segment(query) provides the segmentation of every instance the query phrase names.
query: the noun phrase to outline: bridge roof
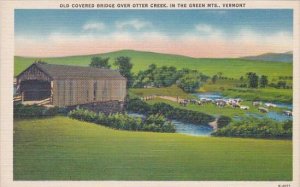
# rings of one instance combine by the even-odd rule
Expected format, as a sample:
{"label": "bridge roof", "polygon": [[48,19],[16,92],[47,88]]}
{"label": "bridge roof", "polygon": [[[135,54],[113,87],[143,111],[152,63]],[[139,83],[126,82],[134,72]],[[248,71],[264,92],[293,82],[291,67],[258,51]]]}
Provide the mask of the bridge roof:
{"label": "bridge roof", "polygon": [[121,79],[125,80],[125,79],[117,70],[105,69],[90,67],[71,66],[67,65],[62,65],[43,63],[33,63],[30,67],[23,71],[19,76],[28,69],[33,66],[35,66],[46,74],[53,79]]}

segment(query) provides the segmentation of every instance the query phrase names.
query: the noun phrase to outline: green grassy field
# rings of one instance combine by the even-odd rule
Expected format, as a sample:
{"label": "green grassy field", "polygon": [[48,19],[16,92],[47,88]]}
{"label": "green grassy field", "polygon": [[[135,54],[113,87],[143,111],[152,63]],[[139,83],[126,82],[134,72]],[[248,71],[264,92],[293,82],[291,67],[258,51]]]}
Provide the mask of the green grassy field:
{"label": "green grassy field", "polygon": [[234,79],[236,80],[217,80],[215,84],[211,83],[211,81],[206,81],[208,82],[204,84],[197,90],[200,92],[219,92],[232,88],[239,86],[242,82],[238,80]]}
{"label": "green grassy field", "polygon": [[133,94],[141,97],[148,96],[156,95],[165,96],[177,97],[178,96],[180,98],[194,98],[193,96],[185,92],[181,89],[179,88],[175,85],[174,85],[170,87],[158,88],[133,88],[129,89],[129,93],[131,93]]}
{"label": "green grassy field", "polygon": [[292,180],[292,141],[286,140],[273,140],[205,137],[196,137],[177,134],[172,134],[141,132],[135,132],[115,130],[92,124],[78,121],[63,117],[53,117],[55,118],[24,120],[19,120],[14,122],[14,180],[220,180],[269,181]]}
{"label": "green grassy field", "polygon": [[[252,102],[248,101],[243,101],[242,104],[243,105],[249,106],[251,108],[248,110],[242,110],[239,108],[232,108],[231,106],[227,106],[222,108],[218,107],[214,104],[210,103],[200,106],[196,104],[189,104],[185,107],[176,102],[164,99],[158,98],[156,98],[152,100],[148,100],[147,103],[152,104],[158,103],[159,102],[163,102],[168,104],[174,107],[191,110],[201,112],[215,116],[226,115],[224,116],[235,117],[245,117],[247,113],[265,115],[265,114],[258,111],[257,107],[252,107]],[[269,111],[283,112],[283,111],[287,109],[281,108],[270,108]]]}
{"label": "green grassy field", "polygon": [[208,82],[201,86],[198,91],[201,92],[221,92],[224,96],[234,98],[242,98],[246,100],[256,100],[274,102],[279,102],[292,103],[293,99],[293,89],[278,89],[270,87],[266,88],[259,88],[255,89],[247,88],[241,88],[235,87],[240,84],[240,80],[219,80],[214,84]]}
{"label": "green grassy field", "polygon": [[[229,77],[238,78],[248,72],[255,72],[260,75],[262,74],[266,75],[270,78],[281,76],[292,76],[292,63],[271,62],[255,61],[246,60],[238,59],[203,59],[193,58],[184,56],[146,52],[137,51],[129,50],[122,50],[103,54],[99,54],[99,56],[110,57],[110,63],[113,64],[115,58],[119,56],[129,56],[132,60],[133,65],[134,63],[133,70],[134,72],[138,72],[140,70],[145,70],[151,64],[156,64],[159,66],[174,66],[179,69],[186,68],[198,70],[203,73],[207,75],[213,75],[219,72],[223,72],[223,76]],[[91,57],[96,55],[86,55],[84,56],[61,57],[57,58],[35,58],[15,57],[14,74],[17,75],[36,60],[40,59],[49,63],[57,64],[61,64],[82,66],[86,66],[90,63]]]}
{"label": "green grassy field", "polygon": [[241,98],[249,100],[259,100],[264,101],[279,102],[292,103],[293,101],[293,90],[291,89],[285,89],[267,88],[253,89],[235,88],[231,88],[233,89],[225,90],[222,94],[228,97]]}

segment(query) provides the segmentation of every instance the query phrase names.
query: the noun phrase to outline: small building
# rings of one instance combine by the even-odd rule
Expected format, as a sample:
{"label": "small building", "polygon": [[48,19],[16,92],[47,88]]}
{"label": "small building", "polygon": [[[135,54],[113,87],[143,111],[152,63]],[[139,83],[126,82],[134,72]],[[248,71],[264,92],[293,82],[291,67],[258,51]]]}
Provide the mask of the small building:
{"label": "small building", "polygon": [[16,82],[18,88],[18,92],[20,93],[22,102],[31,101],[49,100],[49,105],[65,107],[82,105],[109,102],[124,102],[126,94],[126,83],[127,81],[117,70],[95,68],[91,67],[82,67],[76,66],[58,65],[42,63],[34,63],[18,75]]}

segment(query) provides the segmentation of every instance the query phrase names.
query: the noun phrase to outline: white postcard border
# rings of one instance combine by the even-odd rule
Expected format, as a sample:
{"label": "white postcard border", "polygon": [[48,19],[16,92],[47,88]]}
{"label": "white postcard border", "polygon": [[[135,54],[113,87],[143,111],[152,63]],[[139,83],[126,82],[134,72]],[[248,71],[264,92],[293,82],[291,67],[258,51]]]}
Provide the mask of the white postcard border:
{"label": "white postcard border", "polygon": [[[296,187],[300,186],[300,133],[300,80],[300,58],[299,54],[300,50],[299,28],[300,24],[300,1],[218,1],[218,3],[246,3],[246,7],[241,9],[263,9],[261,8],[282,9],[288,8],[294,10],[294,24],[293,37],[294,45],[293,52],[294,56],[293,73],[294,82],[293,89],[294,124],[293,127],[293,181],[252,182],[242,181],[164,181],[160,182],[156,181],[13,181],[13,94],[13,76],[14,54],[14,9],[62,9],[58,6],[62,3],[87,3],[86,1],[26,1],[16,0],[14,1],[0,1],[0,12],[1,20],[0,24],[1,28],[0,33],[0,86],[1,84],[0,100],[1,108],[0,113],[1,117],[0,130],[0,138],[1,142],[0,147],[0,186],[7,187],[11,187],[28,186],[32,187],[43,186],[47,187],[62,186],[70,186],[74,187],[81,186],[134,186],[138,187],[145,186],[170,186],[174,187],[185,186],[214,186],[218,187],[229,186],[237,186],[250,187],[257,186],[276,187],[283,184],[290,184],[291,187]],[[172,1],[168,0],[136,1],[125,0],[123,1],[103,1],[89,1],[88,3],[131,3],[129,4],[140,3],[157,3],[161,2],[170,3],[216,3],[216,1]],[[176,9],[190,9],[188,8],[173,8]]]}

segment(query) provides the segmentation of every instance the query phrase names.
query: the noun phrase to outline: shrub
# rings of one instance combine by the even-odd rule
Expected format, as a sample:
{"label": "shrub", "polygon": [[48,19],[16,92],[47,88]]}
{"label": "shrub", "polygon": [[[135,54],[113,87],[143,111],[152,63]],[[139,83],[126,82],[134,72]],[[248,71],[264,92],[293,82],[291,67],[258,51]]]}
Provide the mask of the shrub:
{"label": "shrub", "polygon": [[162,126],[162,130],[161,128],[162,132],[176,132],[176,129],[174,125],[170,122],[165,122]]}
{"label": "shrub", "polygon": [[176,131],[175,127],[172,123],[167,121],[164,116],[158,115],[152,115],[148,116],[143,122],[142,118],[136,117],[132,117],[126,114],[117,113],[115,114],[106,115],[102,113],[97,114],[94,112],[82,109],[76,109],[78,110],[74,110],[69,113],[69,117],[80,120],[94,123],[106,126],[111,128],[118,129],[137,131],[141,131],[164,132],[174,132]]}
{"label": "shrub", "polygon": [[152,114],[157,114],[162,115],[169,119],[172,119],[195,124],[206,124],[215,120],[213,116],[200,112],[184,109],[172,107],[171,105],[165,103],[159,102],[161,103],[155,103],[154,105],[150,105],[147,103],[136,98],[134,99],[129,99],[127,102],[126,107],[127,105],[126,110],[147,115]]}
{"label": "shrub", "polygon": [[146,118],[145,123],[148,124],[155,124],[162,125],[164,124],[166,120],[164,116],[157,114],[153,115],[151,115]]}
{"label": "shrub", "polygon": [[151,109],[150,105],[149,105],[145,102],[137,98],[133,98],[135,99],[129,99],[126,103],[126,110],[138,113],[147,114],[148,114],[148,113]]}
{"label": "shrub", "polygon": [[58,107],[48,108],[42,106],[34,105],[27,105],[18,104],[14,105],[14,118],[22,118],[45,117],[54,116],[58,114],[59,114],[59,109]]}
{"label": "shrub", "polygon": [[245,119],[233,122],[233,123],[222,128],[220,128],[216,131],[212,133],[212,135],[217,136],[242,137],[263,138],[284,138],[291,139],[292,137],[292,122],[290,121],[283,122],[279,122],[269,119],[268,119],[246,118]]}
{"label": "shrub", "polygon": [[291,120],[287,120],[289,121],[284,122],[283,127],[284,130],[292,130],[293,126],[293,122]]}
{"label": "shrub", "polygon": [[[162,114],[168,117],[173,114],[172,113],[172,112],[174,109],[171,105],[164,103],[155,103],[155,104],[151,106],[151,108],[150,113],[153,114]],[[146,104],[148,105],[147,102]]]}
{"label": "shrub", "polygon": [[226,116],[220,116],[217,121],[217,124],[218,128],[222,128],[226,126],[231,122],[231,118]]}

